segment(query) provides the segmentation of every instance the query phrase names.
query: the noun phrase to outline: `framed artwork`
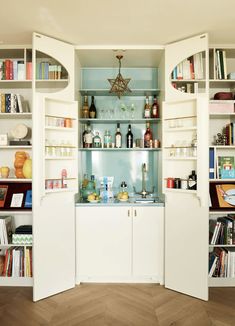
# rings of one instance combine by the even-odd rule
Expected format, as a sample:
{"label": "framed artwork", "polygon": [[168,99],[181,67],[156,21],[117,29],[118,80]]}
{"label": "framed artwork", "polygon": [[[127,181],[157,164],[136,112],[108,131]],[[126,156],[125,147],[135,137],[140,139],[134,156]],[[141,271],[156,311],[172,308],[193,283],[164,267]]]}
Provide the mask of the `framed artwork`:
{"label": "framed artwork", "polygon": [[8,187],[7,185],[0,185],[0,207],[4,207],[5,202],[7,193]]}
{"label": "framed artwork", "polygon": [[221,209],[225,210],[227,209],[229,210],[234,209],[235,211],[235,183],[223,182],[216,182],[210,184],[210,191],[211,209]]}
{"label": "framed artwork", "polygon": [[22,193],[16,193],[12,195],[12,197],[10,207],[20,207],[22,206],[23,198],[24,194]]}

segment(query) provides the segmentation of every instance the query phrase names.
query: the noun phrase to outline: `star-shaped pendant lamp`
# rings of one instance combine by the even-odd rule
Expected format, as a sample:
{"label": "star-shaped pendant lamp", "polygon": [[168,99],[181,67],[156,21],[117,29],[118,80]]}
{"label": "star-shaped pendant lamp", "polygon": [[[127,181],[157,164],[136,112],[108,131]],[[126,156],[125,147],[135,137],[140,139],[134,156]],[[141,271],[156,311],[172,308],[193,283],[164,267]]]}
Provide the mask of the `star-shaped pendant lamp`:
{"label": "star-shaped pendant lamp", "polygon": [[110,93],[114,93],[118,96],[119,100],[120,98],[123,94],[127,92],[131,92],[131,91],[128,86],[128,82],[129,83],[131,79],[130,78],[124,79],[121,74],[120,72],[121,68],[121,59],[124,57],[121,55],[117,55],[116,57],[119,61],[119,72],[116,78],[114,79],[108,79],[108,80],[111,85]]}

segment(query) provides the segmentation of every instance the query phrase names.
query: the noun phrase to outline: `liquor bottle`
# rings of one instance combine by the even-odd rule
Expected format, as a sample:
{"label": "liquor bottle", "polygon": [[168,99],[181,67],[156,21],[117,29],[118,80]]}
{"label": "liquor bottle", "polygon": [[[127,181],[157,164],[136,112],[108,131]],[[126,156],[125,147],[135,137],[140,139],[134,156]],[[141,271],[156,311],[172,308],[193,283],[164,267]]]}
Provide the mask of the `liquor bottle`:
{"label": "liquor bottle", "polygon": [[99,134],[98,130],[93,138],[93,147],[96,148],[101,148],[101,139],[99,135]]}
{"label": "liquor bottle", "polygon": [[133,133],[131,131],[131,126],[129,123],[128,127],[128,131],[126,137],[126,144],[127,148],[133,148]]}
{"label": "liquor bottle", "polygon": [[152,132],[150,128],[150,124],[148,121],[146,124],[146,131],[144,135],[144,147],[147,148],[151,148],[153,146],[152,143],[153,139]]}
{"label": "liquor bottle", "polygon": [[90,124],[88,124],[87,127],[87,131],[84,137],[85,141],[85,146],[83,147],[87,148],[91,148],[92,146],[92,139],[93,137]]}
{"label": "liquor bottle", "polygon": [[66,169],[62,169],[61,174],[62,184],[62,188],[67,188],[68,187],[67,182],[67,170]]}
{"label": "liquor bottle", "polygon": [[112,138],[109,130],[105,130],[104,139],[104,148],[111,148],[112,142]]}
{"label": "liquor bottle", "polygon": [[149,103],[149,98],[147,95],[145,101],[144,114],[144,118],[148,118],[147,119],[151,118],[151,107]]}
{"label": "liquor bottle", "polygon": [[196,190],[197,188],[197,176],[195,170],[192,170],[192,174],[190,176],[189,174],[188,181],[188,189],[192,190]]}
{"label": "liquor bottle", "polygon": [[92,100],[89,110],[89,117],[92,118],[96,118],[96,108],[94,102],[94,96],[92,96]]}
{"label": "liquor bottle", "polygon": [[84,130],[82,134],[82,147],[85,148],[85,140],[86,140],[85,136],[87,132],[87,124],[84,125]]}
{"label": "liquor bottle", "polygon": [[154,101],[152,105],[152,118],[159,118],[159,106],[158,104],[156,95],[154,95]]}
{"label": "liquor bottle", "polygon": [[88,101],[88,97],[86,94],[84,97],[84,102],[82,110],[82,118],[89,118],[89,108]]}
{"label": "liquor bottle", "polygon": [[117,129],[115,135],[115,148],[121,148],[122,146],[122,135],[120,131],[120,123],[117,123]]}

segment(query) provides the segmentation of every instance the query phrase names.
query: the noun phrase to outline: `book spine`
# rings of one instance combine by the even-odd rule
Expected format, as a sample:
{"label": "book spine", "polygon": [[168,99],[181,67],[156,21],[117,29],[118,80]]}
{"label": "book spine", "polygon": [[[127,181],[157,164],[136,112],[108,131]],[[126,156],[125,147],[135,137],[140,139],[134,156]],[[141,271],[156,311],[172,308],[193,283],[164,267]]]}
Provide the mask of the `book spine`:
{"label": "book spine", "polygon": [[214,148],[210,148],[209,151],[209,177],[210,179],[214,179],[215,169],[215,161]]}
{"label": "book spine", "polygon": [[32,62],[27,62],[26,65],[26,79],[28,80],[32,80]]}
{"label": "book spine", "polygon": [[10,60],[8,59],[6,60],[5,61],[5,78],[6,80],[10,80]]}

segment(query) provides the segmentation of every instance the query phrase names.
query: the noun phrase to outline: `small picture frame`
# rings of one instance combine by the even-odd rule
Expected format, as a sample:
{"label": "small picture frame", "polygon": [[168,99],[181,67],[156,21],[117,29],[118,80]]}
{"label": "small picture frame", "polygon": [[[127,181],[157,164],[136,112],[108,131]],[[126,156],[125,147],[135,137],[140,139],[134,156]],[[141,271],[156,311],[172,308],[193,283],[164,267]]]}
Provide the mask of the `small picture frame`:
{"label": "small picture frame", "polygon": [[214,182],[210,184],[210,194],[211,204],[212,204],[210,208],[212,210],[220,210],[218,209],[225,210],[235,210],[235,182],[230,182],[223,181],[219,182]]}
{"label": "small picture frame", "polygon": [[6,197],[8,189],[8,186],[6,185],[0,185],[0,207],[3,208],[5,204]]}
{"label": "small picture frame", "polygon": [[12,197],[10,207],[22,207],[23,200],[24,194],[22,193],[16,193],[12,195]]}

